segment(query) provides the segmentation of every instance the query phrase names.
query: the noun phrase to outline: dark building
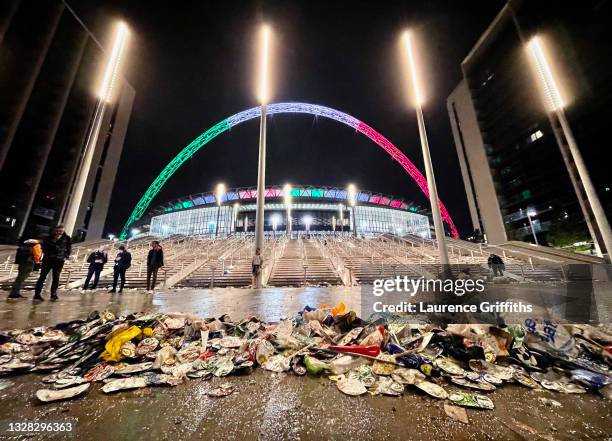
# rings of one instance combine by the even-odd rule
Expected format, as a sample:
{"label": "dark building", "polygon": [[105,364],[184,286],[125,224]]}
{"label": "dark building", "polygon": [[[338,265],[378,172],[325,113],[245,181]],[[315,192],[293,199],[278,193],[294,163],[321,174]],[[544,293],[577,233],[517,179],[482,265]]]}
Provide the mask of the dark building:
{"label": "dark building", "polygon": [[[97,93],[106,56],[101,45],[66,3],[60,0],[3,0],[0,6],[0,243],[14,243],[22,236],[41,236],[63,219],[83,152],[97,100]],[[125,81],[121,80],[117,98],[105,112],[74,234],[78,240],[93,239],[101,237],[134,98],[134,89]]]}
{"label": "dark building", "polygon": [[[555,66],[555,72],[567,105],[565,109],[579,146],[607,214],[612,208],[611,175],[608,170],[609,154],[601,142],[609,128],[610,113],[607,109],[612,97],[612,62],[605,42],[612,12],[611,1],[586,1],[581,2],[509,1],[461,64],[464,79],[447,99],[447,105],[464,180],[474,229],[483,232],[491,243],[516,240],[534,241],[527,214],[528,210],[535,213],[533,226],[540,243],[559,246],[589,238],[584,212],[581,208],[564,159],[567,146],[556,121],[548,115],[525,46],[533,35],[542,35]],[[576,170],[570,156],[569,168]],[[583,191],[580,181],[577,186]]]}

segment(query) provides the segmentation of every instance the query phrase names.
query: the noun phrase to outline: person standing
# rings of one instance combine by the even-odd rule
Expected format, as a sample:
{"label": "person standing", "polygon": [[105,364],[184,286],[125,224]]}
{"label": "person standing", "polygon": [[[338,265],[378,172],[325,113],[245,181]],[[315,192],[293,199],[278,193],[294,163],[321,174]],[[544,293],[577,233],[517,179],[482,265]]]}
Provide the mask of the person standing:
{"label": "person standing", "polygon": [[502,258],[499,256],[495,254],[491,254],[488,259],[488,264],[489,268],[493,271],[494,277],[500,275],[498,276],[503,276],[503,272],[505,269],[505,265]]}
{"label": "person standing", "polygon": [[57,225],[49,236],[43,240],[42,247],[43,256],[40,276],[36,284],[35,289],[34,301],[43,301],[41,294],[45,281],[50,271],[52,273],[51,296],[51,301],[58,300],[57,291],[59,285],[60,275],[65,262],[70,256],[72,248],[71,239],[66,233],[63,225]]}
{"label": "person standing", "polygon": [[88,256],[87,261],[89,264],[88,272],[85,280],[84,287],[85,291],[90,289],[90,282],[93,275],[94,278],[93,285],[92,283],[91,287],[92,291],[96,289],[99,281],[100,274],[108,260],[107,254],[102,247],[100,247]]}
{"label": "person standing", "polygon": [[115,258],[114,263],[113,286],[110,292],[115,294],[119,277],[121,280],[119,292],[121,294],[125,285],[126,273],[127,269],[131,266],[131,261],[132,259],[131,254],[126,249],[124,245],[121,245],[118,247],[119,251]]}
{"label": "person standing", "polygon": [[147,259],[147,291],[152,291],[155,287],[157,280],[157,275],[160,268],[164,266],[163,255],[163,250],[158,240],[151,243],[151,248],[148,254]]}
{"label": "person standing", "polygon": [[256,248],[255,254],[252,259],[252,271],[253,283],[253,287],[255,287],[257,283],[257,278],[259,277],[263,263],[263,255],[262,257],[260,248]]}
{"label": "person standing", "polygon": [[10,299],[26,298],[19,293],[26,279],[27,279],[31,272],[39,267],[42,259],[42,249],[39,241],[34,239],[29,239],[22,242],[18,247],[15,258],[15,262],[18,266],[18,273],[8,297]]}

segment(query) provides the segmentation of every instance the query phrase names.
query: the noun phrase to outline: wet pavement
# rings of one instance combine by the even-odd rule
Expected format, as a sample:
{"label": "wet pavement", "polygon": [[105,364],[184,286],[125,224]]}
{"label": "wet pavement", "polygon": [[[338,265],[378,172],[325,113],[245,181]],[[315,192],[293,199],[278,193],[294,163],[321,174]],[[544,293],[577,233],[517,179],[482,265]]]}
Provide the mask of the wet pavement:
{"label": "wet pavement", "polygon": [[[188,381],[174,388],[157,387],[104,395],[96,384],[82,399],[40,405],[33,394],[41,387],[40,376],[32,374],[8,378],[16,384],[0,392],[0,420],[60,420],[77,417],[76,439],[97,440],[201,440],[319,440],[334,439],[367,440],[443,440],[448,439],[471,440],[501,439],[506,440],[536,440],[612,439],[612,403],[597,395],[568,395],[547,391],[537,392],[509,384],[488,395],[497,406],[493,411],[467,410],[470,421],[467,425],[448,418],[443,409],[444,401],[436,400],[409,386],[404,396],[396,398],[379,396],[350,397],[339,392],[328,378],[297,377],[292,374],[275,374],[258,369],[252,375]],[[270,322],[293,315],[305,305],[334,304],[343,301],[349,308],[359,312],[360,288],[269,288],[259,292],[248,289],[185,290],[147,294],[132,290],[122,295],[61,293],[59,302],[34,305],[28,300],[0,302],[0,328],[5,329],[45,325],[84,317],[91,311],[108,309],[117,314],[144,311],[182,311],[205,317],[227,313],[236,318],[254,314]],[[206,395],[207,391],[225,382],[233,384],[237,390],[227,398],[213,398]],[[546,404],[539,398],[550,398],[560,403],[560,408]],[[38,436],[21,439],[62,439],[61,436]]]}

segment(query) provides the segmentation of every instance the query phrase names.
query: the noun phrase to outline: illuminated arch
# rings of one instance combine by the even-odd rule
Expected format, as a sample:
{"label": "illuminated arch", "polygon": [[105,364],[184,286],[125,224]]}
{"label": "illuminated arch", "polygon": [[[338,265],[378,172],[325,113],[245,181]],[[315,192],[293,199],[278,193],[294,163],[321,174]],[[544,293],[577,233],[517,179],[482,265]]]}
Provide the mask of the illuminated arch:
{"label": "illuminated arch", "polygon": [[[343,112],[325,106],[303,103],[288,102],[290,103],[276,103],[267,105],[267,114],[292,113],[304,113],[328,118],[342,123],[351,127],[369,138],[385,151],[404,168],[427,197],[429,197],[427,182],[423,175],[403,153],[381,134],[363,122]],[[131,226],[142,217],[151,202],[166,182],[186,160],[190,158],[201,148],[220,134],[243,122],[260,117],[261,113],[261,107],[255,107],[238,113],[216,124],[203,133],[177,154],[172,161],[168,164],[151,184],[134,209],[122,230],[120,238],[125,239]],[[443,220],[449,225],[452,235],[457,238],[458,232],[448,212],[442,202],[438,199],[439,206]]]}

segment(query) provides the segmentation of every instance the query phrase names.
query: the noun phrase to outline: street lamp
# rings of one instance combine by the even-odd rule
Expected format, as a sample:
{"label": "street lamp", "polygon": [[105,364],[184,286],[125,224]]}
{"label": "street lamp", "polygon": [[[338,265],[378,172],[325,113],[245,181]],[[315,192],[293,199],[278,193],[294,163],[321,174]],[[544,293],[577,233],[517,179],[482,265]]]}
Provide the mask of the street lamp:
{"label": "street lamp", "polygon": [[535,232],[534,224],[531,217],[535,217],[538,213],[534,210],[528,209],[526,214],[529,222],[533,238],[536,245],[540,245],[539,244],[536,233]]}
{"label": "street lamp", "polygon": [[216,188],[216,199],[218,207],[217,214],[216,226],[215,237],[217,237],[218,236],[219,228],[220,212],[220,208],[222,203],[223,196],[225,195],[226,189],[225,185],[221,183],[219,183]]}
{"label": "street lamp", "polygon": [[[255,249],[260,249],[263,253],[264,231],[265,177],[266,157],[266,104],[269,98],[268,81],[270,29],[267,25],[263,25],[260,31],[261,46],[260,63],[259,94],[259,99],[261,106],[259,149],[256,212],[255,241]],[[262,288],[261,271],[256,278],[256,288]]]}
{"label": "street lamp", "polygon": [[310,231],[310,227],[312,223],[312,218],[310,215],[306,215],[303,219],[303,222],[306,228],[306,232],[307,236],[309,235]]}
{"label": "street lamp", "polygon": [[276,237],[276,233],[277,227],[280,221],[280,218],[278,214],[273,214],[272,218],[271,218],[273,233],[274,240]]}
{"label": "street lamp", "polygon": [[284,201],[286,208],[286,212],[287,220],[286,229],[287,235],[291,235],[292,226],[291,209],[292,199],[291,194],[292,188],[290,184],[285,184],[283,188],[284,197]]}
{"label": "street lamp", "polygon": [[115,27],[115,36],[112,50],[107,61],[102,82],[98,94],[98,98],[92,122],[87,137],[82,158],[78,168],[77,175],[64,216],[65,232],[72,237],[75,229],[81,203],[84,197],[85,189],[102,125],[107,104],[112,102],[114,93],[117,88],[117,83],[125,53],[129,31],[125,23],[119,21]]}
{"label": "street lamp", "polygon": [[[609,223],[579,149],[564,111],[565,103],[560,93],[546,56],[540,36],[535,36],[528,42],[527,49],[531,58],[549,112],[557,117],[581,181],[597,226],[607,250],[609,260],[612,253],[612,231]],[[583,210],[587,224],[597,251],[600,247],[594,230],[590,224],[590,216],[587,210]],[[580,191],[576,191],[579,201],[581,201]]]}
{"label": "street lamp", "polygon": [[237,230],[237,222],[238,212],[240,204],[237,201],[233,206],[233,230],[236,234]]}
{"label": "street lamp", "polygon": [[422,105],[425,100],[419,85],[417,70],[412,43],[412,37],[410,31],[404,32],[404,42],[410,73],[414,98],[414,103],[416,111],[418,123],[420,139],[422,148],[430,202],[441,264],[446,273],[449,262],[448,252],[446,247],[444,229],[440,212],[440,208],[432,163],[430,153],[422,110]]}
{"label": "street lamp", "polygon": [[355,209],[357,194],[356,188],[354,184],[349,184],[347,188],[347,197],[348,203],[352,210],[354,236],[357,237],[357,221],[355,215]]}

